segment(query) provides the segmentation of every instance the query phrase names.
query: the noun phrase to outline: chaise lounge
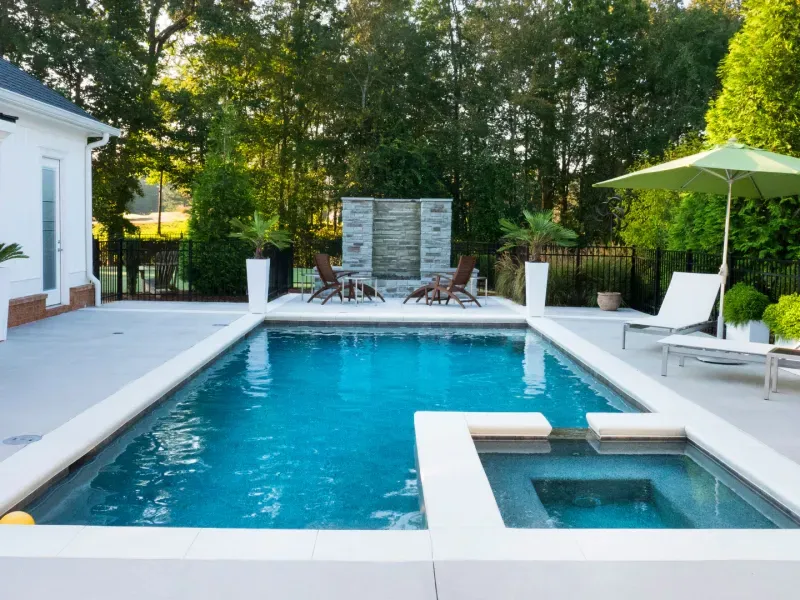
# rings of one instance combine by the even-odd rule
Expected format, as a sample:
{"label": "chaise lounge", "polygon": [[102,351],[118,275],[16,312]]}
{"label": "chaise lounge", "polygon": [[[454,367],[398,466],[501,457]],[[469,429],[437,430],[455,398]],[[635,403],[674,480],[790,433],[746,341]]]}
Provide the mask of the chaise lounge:
{"label": "chaise lounge", "polygon": [[633,332],[660,335],[683,334],[702,330],[714,324],[710,317],[720,289],[720,277],[715,274],[706,274],[674,272],[663,302],[656,316],[627,321],[623,324],[622,349],[626,349],[626,337],[629,331]]}
{"label": "chaise lounge", "polygon": [[332,267],[330,261],[330,256],[326,254],[315,254],[315,265],[322,283],[322,287],[318,290],[312,293],[307,302],[310,303],[317,297],[322,295],[325,291],[331,291],[323,300],[322,305],[326,303],[334,296],[338,295],[341,303],[343,300],[343,292],[347,292],[349,299],[353,294],[353,287],[351,282],[345,278],[350,275],[354,275],[355,271],[347,271],[335,272]]}
{"label": "chaise lounge", "polygon": [[[315,265],[323,286],[318,290],[312,293],[307,302],[309,303],[326,291],[331,291],[323,300],[323,305],[329,301],[334,296],[338,295],[342,303],[346,292],[348,300],[355,299],[355,287],[349,277],[355,275],[359,271],[334,271],[330,261],[330,256],[326,254],[315,254]],[[370,299],[377,297],[386,302],[383,297],[374,287],[361,283],[358,288],[362,290],[363,296]]]}
{"label": "chaise lounge", "polygon": [[[466,288],[472,276],[476,261],[476,256],[461,256],[455,272],[452,276],[441,274],[434,274],[432,281],[418,288],[409,294],[404,300],[404,304],[412,298],[416,298],[418,303],[424,297],[429,306],[436,300],[441,305],[442,294],[447,295],[446,305],[452,299],[458,303],[462,308],[466,308],[463,304],[473,302],[479,307],[481,306],[477,299]],[[459,298],[459,294],[467,298]]]}

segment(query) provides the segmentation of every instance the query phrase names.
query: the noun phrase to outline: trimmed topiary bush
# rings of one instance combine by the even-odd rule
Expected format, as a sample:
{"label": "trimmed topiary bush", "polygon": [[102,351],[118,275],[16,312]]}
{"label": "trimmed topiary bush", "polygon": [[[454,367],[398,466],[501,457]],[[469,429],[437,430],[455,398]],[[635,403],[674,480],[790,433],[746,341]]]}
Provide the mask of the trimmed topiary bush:
{"label": "trimmed topiary bush", "polygon": [[763,316],[764,321],[777,338],[790,339],[800,339],[800,294],[796,293],[780,297],[778,303],[769,305],[765,310]]}
{"label": "trimmed topiary bush", "polygon": [[723,314],[725,322],[735,326],[742,326],[752,321],[761,321],[765,310],[770,302],[768,297],[751,286],[743,283],[737,283],[725,293]]}

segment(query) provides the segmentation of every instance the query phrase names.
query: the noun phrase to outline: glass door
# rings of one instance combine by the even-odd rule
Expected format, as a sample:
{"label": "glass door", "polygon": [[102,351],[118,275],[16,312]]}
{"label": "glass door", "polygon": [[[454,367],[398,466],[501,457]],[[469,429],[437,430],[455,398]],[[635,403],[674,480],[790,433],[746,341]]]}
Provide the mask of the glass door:
{"label": "glass door", "polygon": [[61,252],[59,206],[60,202],[59,167],[59,161],[51,159],[44,159],[42,165],[42,254],[43,258],[42,273],[42,280],[43,292],[47,294],[47,305],[61,304],[60,283],[60,256]]}

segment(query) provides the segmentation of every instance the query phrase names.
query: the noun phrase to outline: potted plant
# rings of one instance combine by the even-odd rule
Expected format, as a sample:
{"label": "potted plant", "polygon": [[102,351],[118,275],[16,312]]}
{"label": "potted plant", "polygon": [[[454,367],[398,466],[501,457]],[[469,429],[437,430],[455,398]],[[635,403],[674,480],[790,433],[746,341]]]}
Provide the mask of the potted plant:
{"label": "potted plant", "polygon": [[523,213],[525,221],[523,225],[519,226],[507,219],[501,219],[499,223],[503,234],[502,238],[506,243],[499,251],[509,250],[521,245],[527,246],[529,259],[525,264],[526,302],[528,316],[543,316],[546,296],[549,264],[541,258],[547,245],[576,246],[578,235],[573,231],[553,221],[553,210],[532,212],[524,209]]}
{"label": "potted plant", "polygon": [[22,251],[21,247],[15,243],[7,244],[0,243],[0,342],[5,341],[7,337],[7,332],[10,290],[10,272],[8,268],[3,268],[2,264],[11,260],[28,258]]}
{"label": "potted plant", "polygon": [[619,309],[622,301],[622,297],[620,292],[597,292],[597,302],[600,309],[604,311],[615,311]]}
{"label": "potted plant", "polygon": [[765,343],[769,343],[769,329],[762,320],[765,310],[770,303],[768,297],[751,286],[743,283],[738,283],[732,287],[725,293],[724,300],[723,316],[726,324],[726,339]]}
{"label": "potted plant", "polygon": [[268,300],[270,260],[264,258],[263,253],[266,246],[271,245],[279,249],[286,249],[292,243],[288,232],[278,229],[278,216],[266,217],[256,210],[252,220],[244,222],[238,219],[233,219],[229,222],[235,231],[230,236],[250,242],[254,249],[254,258],[246,260],[249,307],[250,312],[260,314],[265,313]]}
{"label": "potted plant", "polygon": [[771,304],[764,310],[763,317],[764,322],[775,335],[775,345],[789,347],[796,347],[800,342],[800,294],[795,293],[779,297],[779,303]]}

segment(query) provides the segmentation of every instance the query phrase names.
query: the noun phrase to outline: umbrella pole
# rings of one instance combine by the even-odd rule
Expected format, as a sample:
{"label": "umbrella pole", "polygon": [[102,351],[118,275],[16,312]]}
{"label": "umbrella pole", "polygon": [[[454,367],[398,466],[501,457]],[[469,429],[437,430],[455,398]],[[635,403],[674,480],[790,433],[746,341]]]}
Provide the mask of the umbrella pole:
{"label": "umbrella pole", "polygon": [[725,288],[728,271],[728,251],[729,237],[732,191],[733,178],[728,174],[728,192],[725,223],[722,263],[719,274],[721,279],[720,290],[719,312],[717,324],[717,338],[724,338],[724,319],[723,312]]}

